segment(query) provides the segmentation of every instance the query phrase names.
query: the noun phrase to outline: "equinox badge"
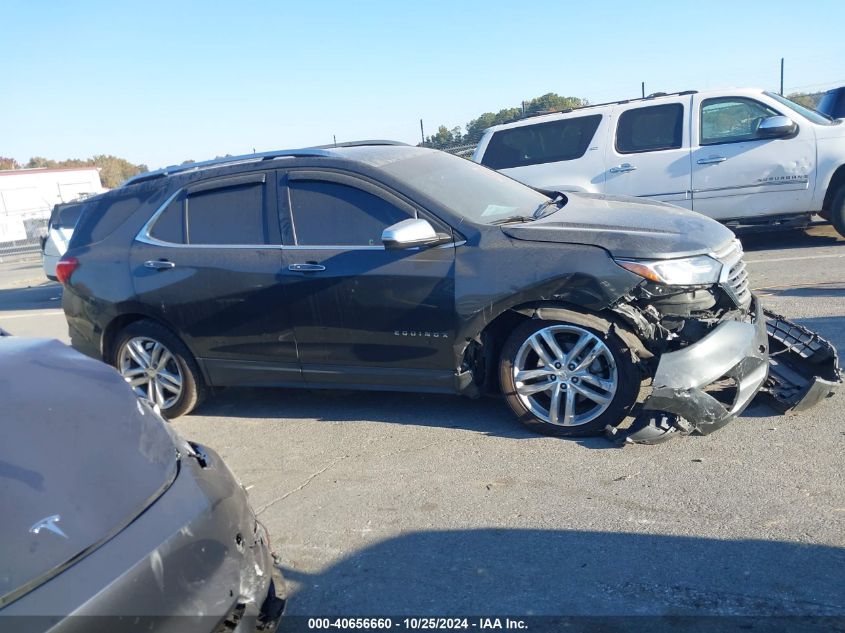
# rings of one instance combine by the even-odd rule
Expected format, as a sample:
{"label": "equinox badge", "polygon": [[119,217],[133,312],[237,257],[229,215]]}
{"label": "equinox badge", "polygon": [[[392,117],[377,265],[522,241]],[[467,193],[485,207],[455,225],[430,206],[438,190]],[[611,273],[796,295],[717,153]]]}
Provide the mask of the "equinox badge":
{"label": "equinox badge", "polygon": [[44,529],[67,539],[68,537],[64,532],[57,524],[61,519],[60,515],[51,515],[37,522],[29,528],[29,532],[35,534],[39,534],[43,528]]}

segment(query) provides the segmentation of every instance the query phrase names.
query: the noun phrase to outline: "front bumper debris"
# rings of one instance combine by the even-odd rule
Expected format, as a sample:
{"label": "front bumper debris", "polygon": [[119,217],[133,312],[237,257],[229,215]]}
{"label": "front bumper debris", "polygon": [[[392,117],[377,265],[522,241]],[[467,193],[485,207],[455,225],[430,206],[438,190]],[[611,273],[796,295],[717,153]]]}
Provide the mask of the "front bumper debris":
{"label": "front bumper debris", "polygon": [[725,321],[696,343],[677,351],[663,354],[654,375],[652,393],[644,402],[642,411],[628,430],[607,429],[608,437],[619,444],[632,443],[656,444],[680,435],[694,433],[706,435],[722,427],[742,412],[759,393],[782,412],[804,410],[832,395],[836,386],[842,382],[836,351],[830,343],[817,334],[776,314],[764,310],[755,296],[751,308],[752,322]]}
{"label": "front bumper debris", "polygon": [[809,409],[825,398],[832,396],[836,388],[842,381],[837,352],[833,345],[816,333],[777,314],[765,310],[769,343],[769,376],[764,385],[761,393],[771,405],[783,413]]}

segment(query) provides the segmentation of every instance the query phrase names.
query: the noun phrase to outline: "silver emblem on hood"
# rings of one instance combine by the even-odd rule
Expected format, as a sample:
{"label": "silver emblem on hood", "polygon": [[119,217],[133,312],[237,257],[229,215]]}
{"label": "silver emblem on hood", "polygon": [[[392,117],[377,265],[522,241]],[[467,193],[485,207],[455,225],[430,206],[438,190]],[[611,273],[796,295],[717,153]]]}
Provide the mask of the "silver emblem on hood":
{"label": "silver emblem on hood", "polygon": [[29,528],[29,532],[35,534],[39,534],[42,529],[49,531],[57,535],[67,539],[68,537],[64,532],[57,524],[61,519],[60,515],[51,515],[37,522]]}

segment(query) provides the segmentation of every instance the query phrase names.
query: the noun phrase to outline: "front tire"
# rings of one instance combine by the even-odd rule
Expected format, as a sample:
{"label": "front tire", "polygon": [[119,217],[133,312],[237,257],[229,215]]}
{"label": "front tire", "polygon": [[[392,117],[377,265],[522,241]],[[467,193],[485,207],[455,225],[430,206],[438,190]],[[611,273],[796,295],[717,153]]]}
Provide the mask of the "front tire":
{"label": "front tire", "polygon": [[517,327],[505,343],[500,360],[500,381],[508,403],[521,422],[534,431],[546,434],[571,437],[601,434],[607,425],[618,426],[624,419],[637,399],[640,383],[638,370],[625,343],[612,331],[600,331],[573,323],[533,319]]}
{"label": "front tire", "polygon": [[841,236],[845,237],[845,186],[841,186],[835,195],[834,195],[829,213],[829,219],[837,231]]}
{"label": "front tire", "polygon": [[142,320],[131,323],[119,335],[115,342],[112,363],[131,386],[138,397],[143,398],[158,406],[161,413],[165,418],[171,419],[188,413],[201,403],[206,394],[206,387],[195,359],[183,342],[167,328],[153,321]]}

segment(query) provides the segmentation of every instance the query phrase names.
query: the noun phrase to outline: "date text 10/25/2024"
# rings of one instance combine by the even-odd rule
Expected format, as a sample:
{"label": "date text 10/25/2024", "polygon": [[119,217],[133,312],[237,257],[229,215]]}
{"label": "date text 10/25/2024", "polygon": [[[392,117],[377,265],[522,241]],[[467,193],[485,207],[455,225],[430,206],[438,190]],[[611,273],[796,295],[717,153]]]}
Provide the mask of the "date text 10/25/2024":
{"label": "date text 10/25/2024", "polygon": [[527,630],[528,626],[524,620],[498,617],[458,618],[419,617],[421,618],[404,618],[400,620],[394,620],[390,618],[308,618],[307,627],[310,630],[347,629],[350,630],[389,630],[393,629],[416,630]]}

